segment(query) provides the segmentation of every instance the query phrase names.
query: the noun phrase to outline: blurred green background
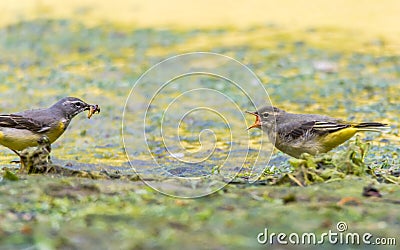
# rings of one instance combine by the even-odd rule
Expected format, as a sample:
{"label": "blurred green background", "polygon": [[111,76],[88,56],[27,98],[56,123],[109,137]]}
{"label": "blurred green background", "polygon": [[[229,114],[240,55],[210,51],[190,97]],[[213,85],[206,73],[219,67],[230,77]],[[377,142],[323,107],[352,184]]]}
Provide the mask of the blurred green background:
{"label": "blurred green background", "polygon": [[[392,128],[390,132],[382,135],[368,134],[362,136],[363,140],[371,142],[371,149],[365,160],[369,167],[396,170],[400,164],[398,132],[400,101],[400,25],[400,1],[378,1],[314,1],[300,2],[292,0],[274,1],[201,1],[191,2],[178,0],[166,1],[93,1],[7,0],[0,3],[3,13],[0,18],[0,114],[47,106],[66,95],[76,96],[101,106],[102,112],[89,120],[83,115],[76,117],[65,134],[53,146],[52,158],[62,164],[69,162],[78,169],[132,171],[125,154],[121,136],[121,121],[125,100],[134,83],[145,70],[168,57],[187,52],[208,51],[229,55],[250,67],[258,76],[269,94],[274,105],[295,112],[323,113],[350,120],[389,122]],[[378,236],[398,237],[400,231],[398,207],[399,184],[379,183],[367,176],[359,177],[350,176],[341,181],[313,185],[305,188],[284,186],[230,185],[213,195],[193,200],[176,199],[159,194],[139,181],[119,180],[94,180],[75,177],[23,176],[16,183],[5,179],[0,180],[0,249],[110,248],[175,248],[179,246],[197,249],[219,249],[266,248],[257,243],[256,236],[267,227],[276,232],[325,232],[336,227],[337,221],[346,221],[350,231],[369,231]],[[383,199],[362,197],[362,187],[372,183],[385,195]],[[9,162],[16,158],[8,149],[1,147],[1,167],[13,167]],[[277,151],[272,161],[275,166],[287,166],[287,157]],[[151,160],[144,151],[139,153],[132,164],[150,164]],[[258,144],[261,136],[260,132],[252,132],[251,143]],[[187,144],[198,136],[184,130]],[[354,197],[358,202],[338,203],[344,197]],[[247,136],[237,142],[247,148]],[[252,107],[244,102],[239,106],[246,108]],[[157,178],[157,169],[150,173]],[[225,93],[235,93],[229,87]],[[166,186],[172,190],[181,187]],[[160,112],[166,107],[157,107]]]}

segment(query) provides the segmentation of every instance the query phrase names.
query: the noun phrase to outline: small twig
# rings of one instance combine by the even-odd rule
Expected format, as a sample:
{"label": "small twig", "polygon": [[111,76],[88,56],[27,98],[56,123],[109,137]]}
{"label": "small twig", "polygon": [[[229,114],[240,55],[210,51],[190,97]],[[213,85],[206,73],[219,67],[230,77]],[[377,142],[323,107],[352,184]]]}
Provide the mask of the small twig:
{"label": "small twig", "polygon": [[302,187],[304,187],[304,185],[297,179],[292,175],[291,174],[287,174],[288,177],[298,185]]}
{"label": "small twig", "polygon": [[383,175],[382,176],[385,180],[394,184],[398,184],[400,183],[396,181],[391,179],[391,178],[386,177],[388,176]]}

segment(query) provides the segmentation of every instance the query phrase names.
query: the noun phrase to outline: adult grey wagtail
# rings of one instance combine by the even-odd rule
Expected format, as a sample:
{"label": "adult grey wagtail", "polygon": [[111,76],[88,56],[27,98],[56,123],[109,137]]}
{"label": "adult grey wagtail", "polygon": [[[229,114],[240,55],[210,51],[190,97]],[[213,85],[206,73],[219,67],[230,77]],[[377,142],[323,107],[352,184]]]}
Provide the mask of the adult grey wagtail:
{"label": "adult grey wagtail", "polygon": [[360,131],[367,131],[382,132],[382,129],[388,129],[387,124],[376,122],[364,122],[358,123],[348,122],[327,116],[315,114],[298,114],[290,113],[275,107],[268,106],[260,108],[257,112],[248,112],[256,117],[255,123],[247,129],[259,128],[266,132],[270,140],[275,143],[275,147],[281,151],[291,156],[298,158],[304,153],[315,155],[319,153],[325,153],[345,142]]}
{"label": "adult grey wagtail", "polygon": [[4,114],[0,115],[0,144],[10,149],[20,156],[18,152],[28,147],[32,147],[37,146],[39,141],[44,137],[48,138],[50,144],[57,140],[65,131],[73,118],[80,113],[87,110],[89,111],[88,118],[90,118],[95,112],[99,113],[100,109],[98,105],[91,105],[75,97],[65,97],[60,100],[48,108],[28,110],[11,114]]}

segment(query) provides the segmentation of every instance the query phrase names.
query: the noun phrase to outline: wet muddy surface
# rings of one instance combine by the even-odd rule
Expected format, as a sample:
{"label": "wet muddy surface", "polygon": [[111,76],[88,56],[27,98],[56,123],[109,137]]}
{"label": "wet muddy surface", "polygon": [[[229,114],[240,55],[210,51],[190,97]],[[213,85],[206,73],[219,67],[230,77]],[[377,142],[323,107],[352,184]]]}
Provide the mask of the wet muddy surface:
{"label": "wet muddy surface", "polygon": [[[173,248],[178,244],[186,247],[206,245],[210,248],[266,247],[257,243],[257,235],[267,227],[276,232],[324,232],[335,227],[340,220],[346,222],[351,232],[367,231],[381,237],[399,237],[399,191],[400,141],[398,133],[400,102],[400,56],[378,39],[365,42],[363,49],[349,49],[348,43],[339,43],[347,37],[339,35],[330,42],[326,40],[326,30],[312,30],[295,33],[286,33],[273,26],[263,26],[240,30],[234,29],[197,30],[138,28],[130,28],[107,25],[89,26],[69,19],[61,20],[39,19],[6,26],[0,29],[0,113],[8,113],[51,105],[60,98],[69,95],[100,105],[102,112],[87,120],[87,114],[78,115],[62,137],[52,145],[51,162],[75,173],[72,177],[58,174],[30,175],[18,173],[18,165],[8,163],[17,158],[9,149],[1,147],[0,174],[0,248],[90,248],[95,244],[107,248]],[[324,114],[352,121],[376,121],[390,124],[390,131],[382,134],[370,133],[360,134],[358,147],[355,138],[331,152],[328,157],[297,160],[275,151],[270,162],[261,173],[259,181],[252,184],[248,182],[259,148],[264,144],[263,157],[268,157],[272,150],[265,135],[259,130],[245,131],[254,118],[241,113],[269,101],[259,87],[266,89],[273,104],[288,111]],[[224,54],[243,63],[255,72],[260,81],[252,81],[234,67],[225,67],[214,60],[178,62],[140,84],[130,99],[126,100],[134,84],[144,72],[154,65],[176,54],[201,50]],[[248,96],[236,85],[222,78],[206,75],[193,75],[174,80],[161,90],[150,106],[148,101],[157,91],[156,84],[170,80],[169,74],[185,69],[203,68],[208,65],[210,69],[222,68],[221,72],[235,78],[237,83],[246,90]],[[147,185],[171,195],[201,195],[195,190],[219,190],[209,196],[197,199],[177,199],[159,193]],[[363,196],[363,189],[372,184],[383,197]],[[208,106],[217,109],[223,117],[204,108],[184,115],[190,109]],[[364,156],[358,148],[368,144],[369,149]]]}

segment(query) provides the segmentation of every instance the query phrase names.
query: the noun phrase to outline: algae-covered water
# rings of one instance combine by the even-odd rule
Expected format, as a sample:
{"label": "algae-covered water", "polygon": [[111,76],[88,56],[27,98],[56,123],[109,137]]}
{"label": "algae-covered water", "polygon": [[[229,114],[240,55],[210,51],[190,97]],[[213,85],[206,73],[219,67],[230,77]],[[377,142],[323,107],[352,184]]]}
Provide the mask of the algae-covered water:
{"label": "algae-covered water", "polygon": [[[342,29],[320,29],[286,30],[274,24],[253,25],[247,28],[222,27],[210,28],[178,28],[136,27],[105,22],[92,25],[70,18],[39,18],[5,25],[0,30],[0,113],[16,112],[21,110],[48,106],[64,96],[75,96],[101,107],[101,113],[87,119],[85,113],[76,117],[62,137],[52,145],[52,162],[76,172],[71,176],[19,174],[17,165],[9,162],[17,158],[8,148],[0,147],[0,249],[75,249],[98,248],[103,249],[178,248],[237,249],[270,247],[257,242],[257,236],[267,228],[271,232],[287,234],[309,232],[320,235],[331,230],[337,232],[338,222],[344,222],[348,228],[344,232],[371,233],[376,238],[394,239],[400,244],[399,190],[400,142],[398,132],[400,102],[400,58],[397,47],[383,37],[363,38]],[[320,167],[332,162],[330,158],[295,161],[282,153],[273,150],[265,134],[257,130],[245,131],[255,118],[242,113],[266,102],[289,111],[324,114],[352,121],[376,121],[389,124],[389,131],[381,134],[367,133],[360,135],[358,144],[354,147],[355,139],[334,150],[329,156],[347,168],[328,168],[329,176],[310,184],[301,179],[305,167],[323,176]],[[168,58],[196,51],[212,52],[195,57],[187,57],[153,67]],[[365,196],[364,188],[372,185],[383,197]],[[358,150],[368,144],[370,148],[365,155]],[[195,199],[183,199],[170,196],[203,197]],[[375,249],[376,245],[361,244],[363,248]],[[293,166],[302,166],[303,172],[297,173]],[[342,245],[346,248],[356,248],[358,244]],[[258,182],[248,181],[254,176],[259,177]],[[327,243],[325,247],[339,246]],[[198,73],[184,75],[188,71]]]}

